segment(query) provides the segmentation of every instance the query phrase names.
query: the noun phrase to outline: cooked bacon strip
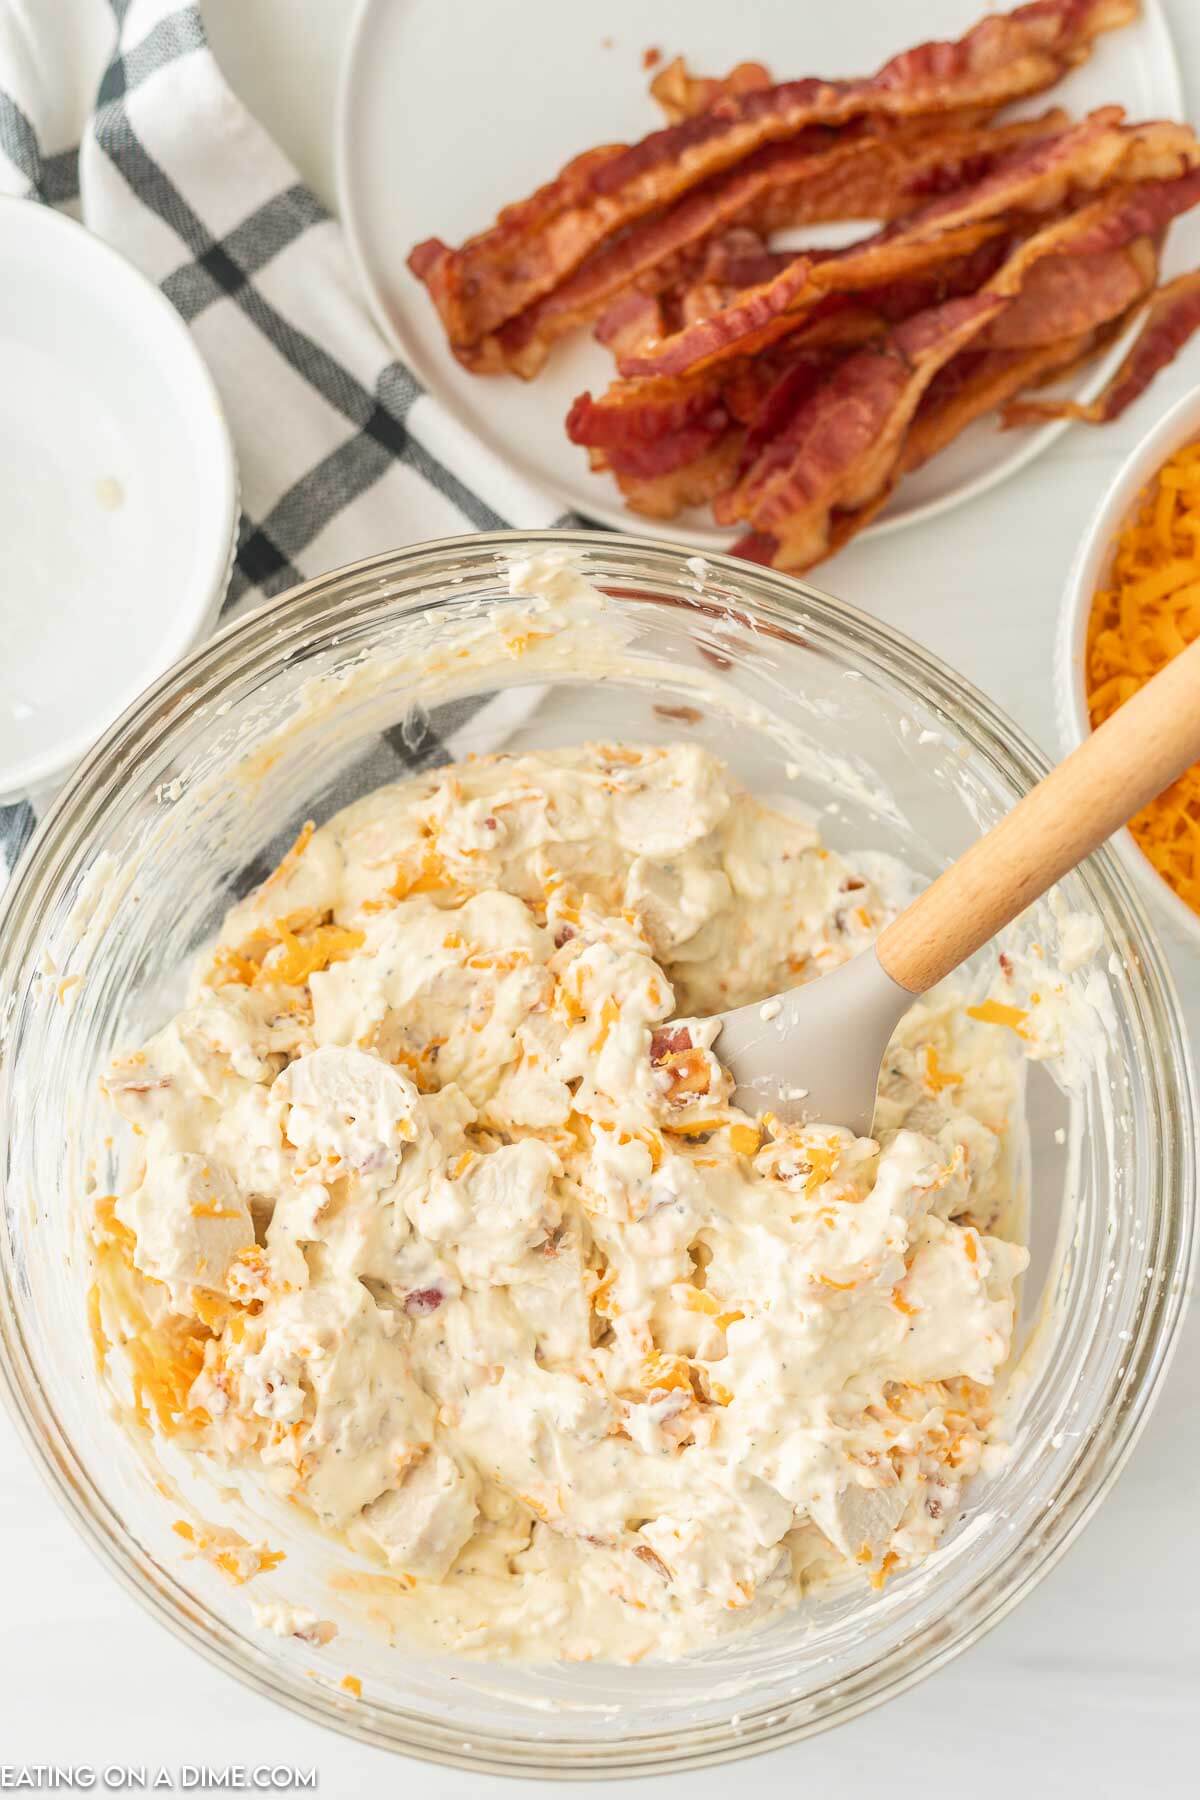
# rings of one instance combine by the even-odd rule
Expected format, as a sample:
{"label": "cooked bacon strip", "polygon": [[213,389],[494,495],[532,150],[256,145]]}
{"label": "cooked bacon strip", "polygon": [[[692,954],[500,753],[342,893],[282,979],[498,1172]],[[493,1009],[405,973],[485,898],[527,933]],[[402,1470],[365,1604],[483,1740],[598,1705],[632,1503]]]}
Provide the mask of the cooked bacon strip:
{"label": "cooked bacon strip", "polygon": [[898,218],[935,199],[977,184],[1022,146],[1062,135],[1070,121],[1060,108],[1031,119],[957,130],[930,129],[928,121],[918,121],[915,128],[885,133],[868,131],[840,152],[832,152],[790,178],[781,160],[777,178],[764,186],[762,198],[752,211],[751,222],[763,234],[836,220],[857,219],[886,221]]}
{"label": "cooked bacon strip", "polygon": [[644,516],[667,520],[673,518],[684,509],[708,505],[732,480],[740,458],[743,434],[740,428],[734,427],[716,441],[711,449],[694,461],[672,472],[656,477],[642,477],[615,471],[617,484],[629,509]]}
{"label": "cooked bacon strip", "polygon": [[[752,289],[718,313],[667,339],[650,353],[626,359],[619,366],[623,376],[692,373],[732,356],[750,354],[793,329],[789,319],[828,292],[870,285],[876,260],[883,269],[889,259],[907,256],[913,269],[935,259],[942,236],[973,228],[980,231],[1005,214],[1051,213],[1071,194],[1123,182],[1150,182],[1161,178],[1164,191],[1200,162],[1200,147],[1189,128],[1162,123],[1130,128],[1119,125],[1120,109],[1105,108],[1067,132],[1019,151],[974,187],[936,201],[906,221],[829,258],[800,257],[772,281]],[[1144,222],[1115,243],[1154,229]],[[1091,248],[1113,247],[1099,240]]]}
{"label": "cooked bacon strip", "polygon": [[648,478],[675,472],[695,462],[708,453],[729,426],[728,415],[722,414],[715,423],[692,426],[654,441],[625,450],[604,453],[608,468],[616,474]]}
{"label": "cooked bacon strip", "polygon": [[[1025,391],[1030,391],[1071,378],[1097,356],[1118,340],[1146,305],[1143,299],[1090,335],[1090,341],[1071,360],[1047,369],[1026,383]],[[1002,429],[1002,417],[999,422]]]}
{"label": "cooked bacon strip", "polygon": [[[883,509],[891,498],[897,478],[893,475],[876,496],[862,506],[851,510],[834,509],[830,519],[828,539],[822,560],[837,554],[851,538],[862,532]],[[780,560],[780,541],[772,534],[751,531],[731,546],[729,553],[768,566],[784,567]]]}
{"label": "cooked bacon strip", "polygon": [[863,351],[847,359],[798,412],[784,432],[767,447],[740,484],[718,504],[722,520],[746,519],[758,534],[775,539],[773,559],[778,567],[806,569],[828,552],[835,509],[851,513],[869,505],[888,482],[908,426],[924,392],[940,368],[969,344],[1008,303],[1003,296],[986,291],[943,303],[894,328],[884,349]]}
{"label": "cooked bacon strip", "polygon": [[[736,384],[729,381],[724,390],[725,405],[748,425],[739,479],[746,473],[759,455],[787,426],[830,369],[830,350],[821,346],[823,338],[849,348],[885,338],[889,326],[956,296],[974,293],[997,272],[1005,258],[1006,242],[999,239],[947,268],[873,291],[861,306],[843,308],[831,314],[823,330],[809,329],[743,366],[753,371],[774,365],[778,371],[768,387],[758,382],[759,401],[751,413],[739,413],[734,403]],[[716,504],[718,519],[724,515],[720,498]]]}
{"label": "cooked bacon strip", "polygon": [[[771,178],[771,169],[754,168],[706,185],[665,215],[644,221],[611,245],[601,248],[551,292],[507,321],[500,330],[460,353],[460,359],[479,373],[505,368],[529,380],[540,371],[555,341],[594,318],[609,300],[634,283],[666,286],[674,277],[682,260],[716,230],[743,214]],[[783,180],[794,181],[836,142],[834,133],[819,131],[806,134],[799,143],[776,146],[776,165]]]}
{"label": "cooked bacon strip", "polygon": [[1200,171],[1193,160],[1169,176],[1156,178],[1139,175],[1127,177],[1131,184],[1111,197],[1108,208],[1092,207],[1092,228],[1075,243],[1076,254],[1097,254],[1142,235],[1157,237],[1176,217],[1200,203]]}
{"label": "cooked bacon strip", "polygon": [[[856,383],[866,383],[872,404],[887,407],[887,385],[875,365],[891,355],[891,385],[898,386],[893,343],[851,359],[814,395],[808,396],[806,379],[799,374],[771,395],[771,418],[759,429],[757,412],[738,414],[750,427],[736,479],[714,504],[720,522],[748,519],[762,538],[770,536],[789,567],[809,566],[805,559],[827,554],[836,517],[856,512],[899,475],[900,438],[884,430],[859,400]],[[1135,233],[1149,218],[1154,224],[1200,199],[1200,170],[1171,182],[1119,187],[1012,245],[1004,263],[990,275],[982,292],[1006,304],[981,329],[980,344],[1007,340],[1036,349],[1039,336],[1074,339],[1125,313],[1152,277],[1154,245]],[[839,466],[851,499],[840,492],[823,516],[789,529],[783,515],[788,473],[803,465],[805,445],[825,416],[835,417],[845,388],[849,394],[848,413],[870,422],[871,453],[881,473],[872,476],[869,457],[863,494]],[[834,310],[795,331],[783,347],[755,360],[721,364],[677,383],[664,376],[617,383],[595,406],[643,416],[637,428],[646,437],[657,429],[655,410],[701,405],[697,395],[731,395],[735,380],[745,380],[753,397],[755,375],[775,357],[799,359],[812,340],[831,337],[843,323],[836,295],[824,302]],[[994,260],[1003,244],[998,240],[945,267],[932,287],[933,276],[867,296],[868,306],[846,310],[850,341],[883,329],[885,312],[926,300],[926,309],[901,330],[915,329],[961,281],[969,291],[982,273],[981,258]],[[1069,265],[1076,256],[1093,271],[1090,287],[1082,289]],[[810,496],[802,484],[786,502],[802,511]],[[843,423],[839,450],[853,450],[854,443]],[[999,322],[1015,316],[1018,329],[1006,335]],[[1019,386],[1028,386],[1036,371],[1025,375]],[[1099,243],[1120,248],[1089,249]]]}
{"label": "cooked bacon strip", "polygon": [[719,383],[702,380],[689,384],[667,381],[640,384],[636,393],[629,395],[626,384],[616,383],[597,401],[588,392],[577,397],[566,420],[567,435],[573,443],[613,450],[629,450],[687,428],[725,423]]}
{"label": "cooked bacon strip", "polygon": [[1120,248],[1089,254],[1066,253],[1044,258],[1030,272],[1014,305],[996,320],[980,342],[981,350],[1019,350],[1053,343],[1088,332],[1123,313],[1153,289],[1157,278],[1157,253],[1151,238],[1141,237]]}
{"label": "cooked bacon strip", "polygon": [[[903,390],[894,365],[889,380],[896,399],[917,393],[897,436],[893,413],[886,428],[879,420],[888,400],[888,381],[875,371],[881,354],[871,351],[850,359],[798,414],[730,493],[719,498],[715,510],[721,520],[746,519],[759,535],[776,539],[775,564],[800,570],[829,552],[833,510],[856,511],[896,484],[902,472],[904,433],[928,384],[949,358],[936,353],[946,339],[939,322],[964,301],[953,301],[910,320],[891,334],[893,361],[913,361],[913,386]],[[1120,224],[1128,231],[1145,216],[1145,197],[1137,187],[1104,195],[1077,213],[1055,221],[1018,245],[976,300],[994,299],[997,313],[954,345],[952,356],[983,336],[1022,293],[1038,268],[1081,245],[1118,238]],[[837,466],[832,505],[823,516],[813,500],[829,487],[828,469]],[[913,355],[912,336],[924,332],[929,340]],[[828,434],[832,429],[839,462],[831,462]],[[854,467],[856,429],[861,466]],[[1193,177],[1184,177],[1177,188],[1192,184]]]}
{"label": "cooked bacon strip", "polygon": [[746,62],[736,65],[726,76],[718,78],[696,76],[691,73],[684,58],[680,55],[664,67],[650,83],[650,92],[672,125],[698,116],[726,98],[774,86],[770,71],[762,63]]}
{"label": "cooked bacon strip", "polygon": [[658,296],[644,293],[635,288],[626,291],[613,300],[596,322],[593,335],[617,356],[631,354],[665,335],[662,303]]}
{"label": "cooked bacon strip", "polygon": [[992,412],[1036,381],[1051,376],[1057,378],[1065,367],[1078,367],[1081,357],[1097,355],[1108,339],[1095,330],[1055,343],[1037,345],[1021,351],[968,352],[940,372],[949,380],[939,389],[940,378],[931,385],[909,429],[896,473],[909,473],[924,465],[979,418]]}
{"label": "cooked bacon strip", "polygon": [[[853,218],[890,220],[910,211],[920,200],[966,181],[976,182],[1016,147],[1060,133],[1066,116],[1053,111],[1036,119],[930,136],[924,129],[834,132],[813,130],[791,142],[768,146],[741,165],[705,183],[665,213],[644,221],[590,257],[553,291],[509,321],[493,336],[459,354],[465,364],[481,374],[506,368],[528,380],[539,372],[556,340],[594,318],[610,299],[633,284],[660,289],[674,279],[679,261],[732,222],[744,222],[760,232]],[[773,259],[728,285],[739,287],[771,278],[795,258],[769,252]]]}
{"label": "cooked bacon strip", "polygon": [[750,227],[736,226],[706,240],[702,270],[706,280],[724,289],[738,291],[770,279],[795,259],[795,251],[774,251],[769,248],[760,232]]}
{"label": "cooked bacon strip", "polygon": [[[616,448],[646,443],[702,421],[707,411],[721,408],[752,427],[755,446],[771,435],[759,411],[774,385],[799,362],[826,372],[840,354],[886,336],[889,325],[958,295],[973,293],[998,270],[1008,248],[1008,239],[996,238],[934,269],[874,289],[859,306],[836,294],[796,324],[789,337],[758,358],[735,360],[699,377],[655,378],[615,382],[597,399],[587,392],[576,399],[566,420],[569,439],[592,448]],[[795,381],[780,392],[799,396]]]}
{"label": "cooked bacon strip", "polygon": [[715,369],[731,357],[754,355],[791,333],[822,302],[834,295],[866,291],[906,279],[963,257],[1009,229],[1003,220],[982,220],[923,237],[906,229],[888,228],[842,252],[827,256],[801,255],[769,283],[745,291],[721,311],[680,331],[649,352],[618,361],[621,376],[639,378],[698,375]]}
{"label": "cooked bacon strip", "polygon": [[501,213],[495,225],[452,252],[435,239],[416,247],[409,264],[428,288],[453,346],[470,347],[558,284],[589,252],[617,232],[769,143],[791,139],[812,126],[841,125],[869,114],[900,120],[974,106],[995,108],[1050,86],[1072,65],[1086,57],[1096,36],[1137,16],[1137,0],[1035,0],[1008,14],[988,16],[956,43],[927,43],[891,59],[872,78],[844,81],[803,80],[725,98],[710,110],[619,150],[607,146],[574,159],[555,180]]}
{"label": "cooked bacon strip", "polygon": [[[925,412],[897,435],[877,427],[867,407],[858,419],[864,464],[852,481],[843,476],[831,509],[823,517],[812,508],[813,470],[820,471],[823,432],[839,431],[837,387],[849,388],[848,374],[857,363],[861,382],[871,380],[870,353],[852,360],[814,396],[732,492],[716,502],[717,517],[747,519],[753,529],[738,551],[785,568],[802,569],[842,544],[874,516],[902,477],[955,437],[974,417],[1055,370],[1059,373],[1100,349],[1131,309],[1129,294],[1118,317],[1101,318],[1092,330],[1021,352],[954,353],[960,370],[946,369],[941,393],[924,392]],[[1018,246],[984,291],[1008,308],[996,316],[1001,321],[1017,309],[1038,271],[1061,263],[1071,246],[1111,236],[1119,219],[1127,230],[1144,215],[1144,198],[1136,189],[1107,195],[1077,214],[1055,222]],[[917,328],[928,315],[919,315],[893,334],[893,348]],[[843,418],[839,448],[852,464],[853,437]],[[1145,279],[1149,268],[1144,241],[1133,264],[1139,283]],[[1042,308],[1064,297],[1045,285],[1034,290]],[[995,320],[967,340],[977,345],[1000,331]]]}
{"label": "cooked bacon strip", "polygon": [[1177,278],[1160,289],[1151,304],[1139,336],[1123,363],[1097,399],[1089,403],[1050,400],[1016,402],[1005,409],[1002,422],[1006,428],[1064,418],[1096,424],[1107,423],[1120,416],[1147,388],[1161,369],[1169,364],[1200,326],[1200,270]]}

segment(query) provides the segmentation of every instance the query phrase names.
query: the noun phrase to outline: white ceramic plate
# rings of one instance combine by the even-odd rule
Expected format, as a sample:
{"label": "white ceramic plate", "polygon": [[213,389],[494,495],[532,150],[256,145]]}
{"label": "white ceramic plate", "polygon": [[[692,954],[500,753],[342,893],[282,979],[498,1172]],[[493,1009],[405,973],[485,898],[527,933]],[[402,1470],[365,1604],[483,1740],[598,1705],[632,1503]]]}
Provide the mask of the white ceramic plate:
{"label": "white ceramic plate", "polygon": [[0,198],[0,532],[4,569],[0,663],[0,800],[18,797],[62,775],[137,694],[189,648],[215,615],[227,584],[237,517],[237,487],[232,449],[214,385],[185,325],[163,294],[119,254],[73,221],[33,202]]}
{"label": "white ceramic plate", "polygon": [[[760,59],[780,77],[862,74],[917,38],[960,36],[987,8],[987,0],[923,0],[919,7],[888,6],[880,0],[758,0],[751,8],[719,0],[602,0],[594,6],[560,0],[363,0],[343,74],[338,132],[339,208],[377,320],[404,360],[459,421],[534,484],[592,519],[709,548],[725,548],[732,538],[698,511],[663,526],[625,512],[609,479],[589,472],[585,452],[568,443],[562,423],[571,401],[583,389],[603,390],[613,375],[612,357],[583,332],[561,345],[536,382],[470,376],[450,355],[428,295],[404,265],[412,244],[434,234],[453,244],[490,223],[499,207],[547,181],[570,156],[595,144],[636,139],[663,122],[647,91],[644,50],[683,53],[698,71],[717,73],[742,60]],[[1183,116],[1176,59],[1157,0],[1144,0],[1140,22],[1101,39],[1093,57],[1027,112],[1060,103],[1080,113],[1108,101],[1123,103],[1132,117]],[[1002,435],[985,419],[908,482],[872,530],[880,533],[929,516],[982,491],[1029,461],[1062,431],[1062,424]],[[1120,345],[1078,385],[1085,395],[1097,390],[1123,353]]]}

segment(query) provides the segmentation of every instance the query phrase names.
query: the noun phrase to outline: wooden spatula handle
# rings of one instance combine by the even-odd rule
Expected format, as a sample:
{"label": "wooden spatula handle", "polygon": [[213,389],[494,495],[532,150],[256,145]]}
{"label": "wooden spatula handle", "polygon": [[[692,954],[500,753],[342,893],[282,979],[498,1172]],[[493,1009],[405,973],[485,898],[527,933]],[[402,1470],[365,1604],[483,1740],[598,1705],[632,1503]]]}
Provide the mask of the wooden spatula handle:
{"label": "wooden spatula handle", "polygon": [[1200,639],[1174,659],[1041,782],[885,929],[877,941],[878,960],[893,980],[913,994],[922,994],[964,961],[1195,762],[1200,761]]}

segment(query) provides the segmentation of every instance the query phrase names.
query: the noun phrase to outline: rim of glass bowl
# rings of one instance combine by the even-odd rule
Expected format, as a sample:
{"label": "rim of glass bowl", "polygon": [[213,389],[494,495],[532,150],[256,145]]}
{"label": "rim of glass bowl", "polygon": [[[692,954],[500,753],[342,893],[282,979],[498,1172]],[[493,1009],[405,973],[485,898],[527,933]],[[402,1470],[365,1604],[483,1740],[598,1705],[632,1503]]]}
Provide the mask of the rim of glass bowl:
{"label": "rim of glass bowl", "polygon": [[[183,1641],[270,1698],[367,1742],[484,1773],[614,1776],[697,1767],[783,1745],[850,1718],[911,1685],[970,1645],[1010,1610],[1059,1559],[1115,1480],[1141,1431],[1168,1365],[1184,1312],[1195,1235],[1196,1089],[1177,996],[1136,892],[1114,853],[1106,848],[1083,871],[1090,899],[1109,931],[1126,940],[1132,957],[1131,1012],[1142,1043],[1153,1052],[1143,1059],[1161,1194],[1169,1196],[1147,1244],[1148,1294],[1135,1345],[1107,1391],[1097,1422],[1072,1463],[1040,1531],[1022,1541],[1006,1561],[974,1585],[950,1621],[939,1619],[838,1685],[837,1697],[739,1707],[725,1720],[608,1742],[472,1732],[471,1749],[464,1751],[462,1731],[408,1710],[382,1709],[366,1698],[351,1708],[248,1652],[233,1633],[205,1612],[139,1547],[93,1486],[40,1385],[14,1301],[6,1238],[0,1295],[0,1368],[11,1411],[44,1477],[84,1536],[128,1589]],[[427,585],[495,579],[497,556],[553,547],[575,554],[602,585],[642,577],[670,578],[693,595],[698,569],[686,551],[632,536],[560,530],[463,535],[376,555],[310,580],[231,624],[169,671],[121,716],[72,775],[43,821],[0,902],[0,1027],[37,956],[38,925],[49,895],[69,871],[90,831],[145,754],[172,731],[185,695],[190,708],[215,698],[226,681],[264,670],[304,644],[314,631],[428,603]],[[704,566],[741,600],[791,628],[802,611],[806,635],[832,639],[885,677],[938,706],[1001,778],[1021,789],[1044,774],[1048,762],[1030,740],[971,684],[890,627],[804,582],[724,556],[705,555]],[[695,602],[712,614],[708,591]]]}

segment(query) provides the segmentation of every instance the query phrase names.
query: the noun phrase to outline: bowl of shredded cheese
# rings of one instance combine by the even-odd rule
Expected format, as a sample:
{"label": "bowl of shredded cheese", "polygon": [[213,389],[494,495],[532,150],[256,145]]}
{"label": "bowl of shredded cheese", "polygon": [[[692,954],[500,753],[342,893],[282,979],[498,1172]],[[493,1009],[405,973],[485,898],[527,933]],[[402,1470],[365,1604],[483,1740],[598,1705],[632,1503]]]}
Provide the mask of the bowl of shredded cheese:
{"label": "bowl of shredded cheese", "polygon": [[[1067,750],[1074,748],[1200,634],[1200,389],[1183,396],[1133,452],[1111,485],[1078,552],[1070,575],[1058,646],[1060,729]],[[1129,871],[1177,938],[1200,945],[1200,765],[1195,765],[1147,807],[1113,841]]]}

